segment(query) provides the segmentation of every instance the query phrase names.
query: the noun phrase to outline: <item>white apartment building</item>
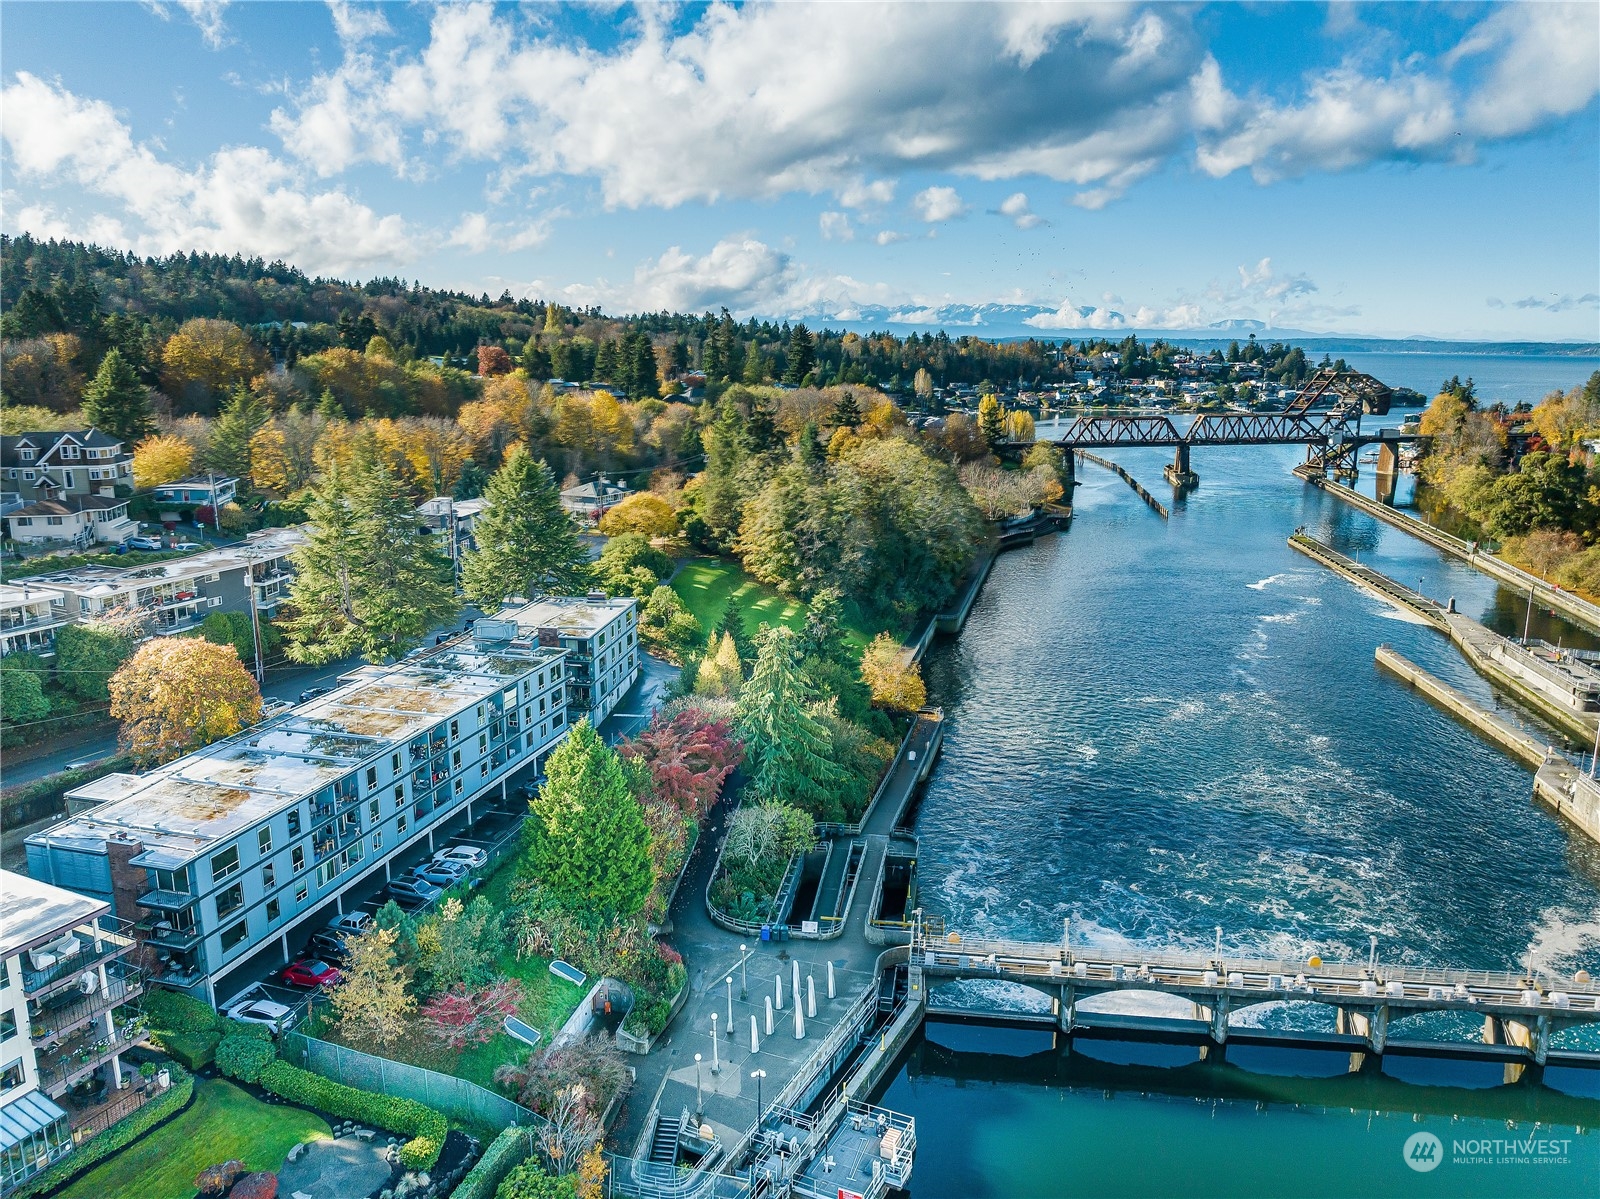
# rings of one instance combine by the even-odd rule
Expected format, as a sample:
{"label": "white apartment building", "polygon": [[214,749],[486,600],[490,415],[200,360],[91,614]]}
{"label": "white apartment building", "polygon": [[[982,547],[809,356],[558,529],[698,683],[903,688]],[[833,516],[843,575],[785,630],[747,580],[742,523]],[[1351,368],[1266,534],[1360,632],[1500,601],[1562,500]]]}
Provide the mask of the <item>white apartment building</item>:
{"label": "white apartment building", "polygon": [[26,580],[13,584],[0,584],[0,657],[16,652],[31,652],[44,656],[53,656],[55,630],[79,618],[77,602],[69,602],[68,592]]}
{"label": "white apartment building", "polygon": [[122,959],[135,945],[122,923],[110,916],[108,903],[0,870],[0,1194],[7,1193],[72,1150],[74,1144],[68,1114],[58,1102],[68,1091],[86,1083],[107,1094],[124,1086],[121,1053],[144,1040],[144,1032],[126,1021],[121,1007],[141,994],[140,973]]}
{"label": "white apartment building", "polygon": [[259,950],[277,947],[287,961],[293,940],[314,929],[354,886],[422,838],[432,844],[433,827],[494,789],[504,797],[508,779],[537,769],[568,729],[564,649],[510,633],[501,638],[492,626],[389,667],[365,666],[344,676],[335,691],[142,775],[111,774],[67,794],[71,818],[27,839],[28,873],[110,905],[115,914],[137,922],[153,982],[202,994],[213,1003],[226,975]]}
{"label": "white apartment building", "polygon": [[597,728],[610,714],[639,677],[641,665],[637,631],[638,605],[632,597],[607,598],[603,592],[592,592],[586,597],[546,597],[503,610],[494,620],[516,625],[522,636],[536,636],[541,644],[558,645],[569,652],[567,667],[567,700],[573,722],[586,716]]}

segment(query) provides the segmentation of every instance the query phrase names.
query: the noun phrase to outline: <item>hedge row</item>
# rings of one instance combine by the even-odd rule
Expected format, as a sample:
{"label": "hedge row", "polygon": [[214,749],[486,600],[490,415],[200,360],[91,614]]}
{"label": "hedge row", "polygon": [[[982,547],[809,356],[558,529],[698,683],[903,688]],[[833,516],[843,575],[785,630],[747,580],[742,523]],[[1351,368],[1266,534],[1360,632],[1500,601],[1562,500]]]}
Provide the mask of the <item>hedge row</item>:
{"label": "hedge row", "polygon": [[142,1005],[150,1026],[154,1031],[184,1034],[219,1032],[224,1019],[210,1006],[203,1001],[183,993],[164,989],[154,989],[145,994]]}
{"label": "hedge row", "polygon": [[401,1162],[409,1169],[429,1170],[437,1161],[448,1133],[448,1121],[444,1115],[414,1100],[372,1093],[347,1086],[279,1060],[261,1070],[258,1083],[267,1091],[289,1102],[343,1118],[373,1125],[411,1138],[400,1149]]}
{"label": "hedge row", "polygon": [[21,1199],[55,1190],[107,1157],[122,1149],[150,1130],[153,1126],[187,1106],[193,1094],[194,1078],[180,1066],[174,1064],[167,1067],[172,1078],[168,1090],[149,1101],[135,1113],[84,1143],[48,1169],[30,1179],[10,1195],[10,1199]]}
{"label": "hedge row", "polygon": [[231,1033],[222,1039],[215,1052],[215,1062],[218,1069],[223,1075],[250,1084],[259,1083],[262,1072],[277,1058],[277,1051],[271,1041],[247,1034]]}
{"label": "hedge row", "polygon": [[493,1199],[501,1183],[508,1174],[532,1154],[536,1133],[514,1124],[504,1129],[489,1146],[470,1172],[464,1177],[452,1194],[452,1199]]}

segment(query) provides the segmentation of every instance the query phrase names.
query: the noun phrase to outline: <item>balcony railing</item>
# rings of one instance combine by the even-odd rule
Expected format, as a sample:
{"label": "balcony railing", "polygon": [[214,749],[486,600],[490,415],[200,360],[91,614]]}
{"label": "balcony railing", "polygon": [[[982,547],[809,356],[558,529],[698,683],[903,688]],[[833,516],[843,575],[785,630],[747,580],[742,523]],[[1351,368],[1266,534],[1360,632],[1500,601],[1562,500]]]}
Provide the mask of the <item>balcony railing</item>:
{"label": "balcony railing", "polygon": [[136,901],[139,906],[147,909],[171,912],[182,911],[194,905],[197,897],[184,892],[155,889],[141,895]]}
{"label": "balcony railing", "polygon": [[48,945],[35,948],[22,955],[23,992],[30,996],[46,991],[97,966],[100,962],[128,951],[135,944],[130,923],[111,916],[101,916],[100,920],[101,930],[98,936],[88,931],[74,929],[69,935],[79,945],[75,950],[64,944],[65,937],[54,943],[54,950]]}
{"label": "balcony railing", "polygon": [[89,1038],[94,1029],[79,1034],[56,1051],[38,1057],[38,1072],[41,1088],[51,1095],[57,1094],[84,1078],[113,1057],[148,1040],[148,1032],[141,1020],[109,1037]]}
{"label": "balcony railing", "polygon": [[94,994],[64,1005],[43,1007],[29,1016],[33,1042],[39,1050],[45,1051],[86,1021],[135,998],[143,993],[142,971],[132,967],[120,968],[109,968],[105,987],[96,990]]}

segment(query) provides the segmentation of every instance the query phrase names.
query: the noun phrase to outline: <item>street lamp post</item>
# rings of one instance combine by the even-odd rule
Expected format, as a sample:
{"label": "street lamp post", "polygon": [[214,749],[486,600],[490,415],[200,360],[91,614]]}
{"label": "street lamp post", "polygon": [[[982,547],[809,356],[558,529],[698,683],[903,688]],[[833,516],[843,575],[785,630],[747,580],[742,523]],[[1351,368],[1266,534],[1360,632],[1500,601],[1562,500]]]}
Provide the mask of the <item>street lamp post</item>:
{"label": "street lamp post", "polygon": [[696,1090],[697,1096],[696,1115],[698,1121],[703,1115],[702,1075],[701,1070],[702,1055],[696,1052],[694,1059],[696,1066]]}
{"label": "street lamp post", "polygon": [[740,963],[741,973],[741,1000],[747,998],[748,991],[747,980],[747,958],[748,952],[745,944],[740,944],[741,959]]}
{"label": "street lamp post", "polygon": [[759,1125],[763,1113],[762,1098],[762,1082],[768,1073],[763,1069],[758,1069],[751,1072],[751,1077],[756,1080],[758,1093],[758,1106],[757,1121]]}
{"label": "street lamp post", "polygon": [[712,1030],[713,1061],[711,1070],[714,1075],[720,1073],[719,1050],[717,1032],[718,1013],[711,1012]]}
{"label": "street lamp post", "polygon": [[727,1015],[726,1034],[731,1038],[733,1034],[732,987],[731,973],[726,979],[727,997]]}

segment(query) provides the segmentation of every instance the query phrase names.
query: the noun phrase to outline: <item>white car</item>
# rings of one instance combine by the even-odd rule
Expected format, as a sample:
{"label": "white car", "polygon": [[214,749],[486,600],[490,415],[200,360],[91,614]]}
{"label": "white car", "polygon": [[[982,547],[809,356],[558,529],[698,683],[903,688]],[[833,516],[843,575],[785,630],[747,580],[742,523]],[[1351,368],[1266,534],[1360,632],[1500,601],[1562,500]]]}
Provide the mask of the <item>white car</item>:
{"label": "white car", "polygon": [[449,888],[460,882],[468,873],[468,869],[463,863],[436,859],[416,867],[413,872],[416,879],[423,880],[441,888]]}
{"label": "white car", "polygon": [[227,1010],[225,1014],[229,1019],[268,1026],[278,1031],[287,1030],[295,1024],[297,1018],[294,1010],[282,1004],[262,999],[255,999],[242,1002]]}
{"label": "white car", "polygon": [[487,853],[480,848],[465,846],[455,846],[440,851],[434,854],[433,861],[438,862],[450,862],[459,863],[470,870],[479,869],[487,863]]}
{"label": "white car", "polygon": [[365,934],[374,926],[374,920],[371,914],[363,911],[354,911],[338,916],[328,922],[326,928],[344,937],[353,937]]}
{"label": "white car", "polygon": [[181,541],[173,544],[171,548],[175,551],[182,551],[191,552],[201,550],[207,547],[202,543],[187,541]]}

